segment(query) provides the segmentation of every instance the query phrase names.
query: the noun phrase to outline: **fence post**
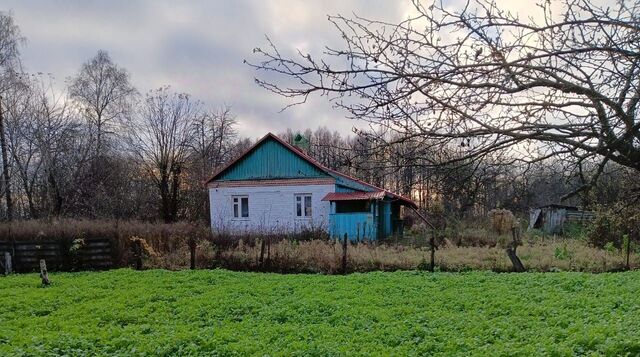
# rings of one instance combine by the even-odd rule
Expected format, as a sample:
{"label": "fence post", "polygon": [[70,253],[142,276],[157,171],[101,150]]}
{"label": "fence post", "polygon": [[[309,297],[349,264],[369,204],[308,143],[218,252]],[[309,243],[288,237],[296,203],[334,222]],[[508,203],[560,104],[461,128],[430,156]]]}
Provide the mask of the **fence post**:
{"label": "fence post", "polygon": [[46,263],[44,259],[40,259],[39,263],[40,265],[40,276],[42,280],[42,284],[45,285],[49,285],[50,283],[46,266]]}
{"label": "fence post", "polygon": [[626,239],[625,243],[626,255],[626,270],[630,270],[630,244],[631,238],[629,235],[625,235],[624,239],[625,238]]}
{"label": "fence post", "polygon": [[266,246],[266,241],[264,237],[261,240],[261,244],[259,261],[259,265],[262,266],[264,263],[264,258]]}
{"label": "fence post", "polygon": [[344,234],[343,243],[343,247],[342,266],[342,270],[343,274],[346,274],[347,272],[347,252],[348,238],[347,233]]}
{"label": "fence post", "polygon": [[5,252],[4,255],[4,259],[5,275],[11,274],[12,272],[12,264],[11,255],[9,252]]}
{"label": "fence post", "polygon": [[197,247],[196,241],[194,238],[190,238],[189,242],[190,256],[190,269],[195,271],[196,267],[196,245]]}
{"label": "fence post", "polygon": [[138,239],[134,241],[134,254],[136,261],[136,270],[142,270],[143,266],[142,257],[143,253],[142,252],[142,244],[140,240],[141,239]]}
{"label": "fence post", "polygon": [[434,229],[433,228],[432,233],[430,239],[430,259],[429,272],[433,272],[435,268],[435,242],[436,230]]}
{"label": "fence post", "polygon": [[272,237],[270,236],[268,237],[267,246],[267,255],[266,262],[267,266],[270,266],[271,262],[270,252],[271,250]]}

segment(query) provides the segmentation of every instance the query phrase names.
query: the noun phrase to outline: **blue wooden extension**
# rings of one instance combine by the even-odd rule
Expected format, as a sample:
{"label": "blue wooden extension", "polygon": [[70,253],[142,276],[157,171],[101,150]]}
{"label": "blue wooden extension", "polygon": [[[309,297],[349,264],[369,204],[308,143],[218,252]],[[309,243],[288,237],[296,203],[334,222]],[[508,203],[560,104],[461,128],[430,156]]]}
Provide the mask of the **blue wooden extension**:
{"label": "blue wooden extension", "polygon": [[330,216],[330,230],[331,236],[335,239],[343,239],[345,232],[348,236],[348,238],[351,242],[364,241],[371,241],[377,239],[377,226],[373,213],[332,213]]}

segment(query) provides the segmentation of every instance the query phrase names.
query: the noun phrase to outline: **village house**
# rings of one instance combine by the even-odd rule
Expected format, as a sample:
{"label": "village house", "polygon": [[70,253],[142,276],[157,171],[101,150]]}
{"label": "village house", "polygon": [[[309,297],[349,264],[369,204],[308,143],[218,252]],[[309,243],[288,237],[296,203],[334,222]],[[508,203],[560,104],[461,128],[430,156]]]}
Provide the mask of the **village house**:
{"label": "village house", "polygon": [[402,207],[417,208],[416,204],[409,199],[328,168],[313,159],[302,150],[269,133],[236,159],[219,170],[207,181],[210,203],[211,227],[214,232],[235,234],[256,233],[289,233],[312,229],[326,230],[333,238],[342,237],[346,233],[350,240],[376,240],[403,233]]}

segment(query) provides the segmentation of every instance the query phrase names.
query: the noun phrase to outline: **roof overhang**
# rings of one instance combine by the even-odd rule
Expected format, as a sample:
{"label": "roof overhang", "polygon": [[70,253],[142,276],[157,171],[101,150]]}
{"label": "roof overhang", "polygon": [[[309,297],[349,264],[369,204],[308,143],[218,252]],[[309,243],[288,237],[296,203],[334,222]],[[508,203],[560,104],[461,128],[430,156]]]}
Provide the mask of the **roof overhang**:
{"label": "roof overhang", "polygon": [[417,209],[417,205],[412,201],[408,199],[398,195],[392,193],[388,191],[376,191],[372,192],[350,192],[346,193],[340,192],[333,192],[329,193],[322,198],[322,201],[329,201],[333,202],[338,201],[359,201],[382,200],[386,198],[390,198],[391,200],[395,200],[404,205],[412,207]]}

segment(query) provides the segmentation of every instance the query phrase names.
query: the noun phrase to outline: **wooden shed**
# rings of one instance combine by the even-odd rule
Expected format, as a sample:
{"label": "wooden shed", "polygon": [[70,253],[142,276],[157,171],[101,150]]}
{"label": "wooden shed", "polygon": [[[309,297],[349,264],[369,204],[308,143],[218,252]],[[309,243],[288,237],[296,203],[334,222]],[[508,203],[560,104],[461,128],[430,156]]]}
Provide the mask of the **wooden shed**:
{"label": "wooden shed", "polygon": [[550,204],[530,210],[530,216],[529,229],[539,229],[548,234],[560,234],[564,233],[564,228],[566,223],[575,222],[581,222],[593,220],[595,217],[595,212],[580,210],[578,207],[558,204]]}

